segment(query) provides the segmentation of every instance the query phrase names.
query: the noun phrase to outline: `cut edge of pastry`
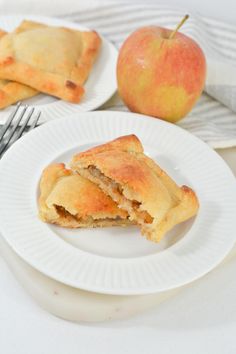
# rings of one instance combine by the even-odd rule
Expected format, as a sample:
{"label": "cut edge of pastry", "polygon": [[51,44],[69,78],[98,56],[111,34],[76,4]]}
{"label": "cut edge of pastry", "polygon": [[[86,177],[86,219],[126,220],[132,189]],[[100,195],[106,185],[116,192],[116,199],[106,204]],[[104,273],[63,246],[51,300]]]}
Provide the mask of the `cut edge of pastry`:
{"label": "cut edge of pastry", "polygon": [[80,218],[75,216],[70,213],[64,208],[58,205],[53,206],[54,211],[49,215],[39,211],[39,217],[42,222],[54,224],[66,228],[93,228],[100,227],[121,226],[129,226],[133,224],[129,219],[123,219],[119,217],[95,219],[91,216],[86,218]]}
{"label": "cut edge of pastry", "polygon": [[[73,206],[70,208],[66,208],[67,200],[62,197],[66,202],[55,202],[56,199],[61,200],[60,195],[55,197],[55,192],[52,196],[55,187],[60,180],[66,177],[73,176],[71,170],[66,169],[64,163],[56,163],[50,165],[44,169],[40,181],[40,194],[38,203],[39,205],[39,217],[41,221],[58,225],[67,228],[78,228],[97,227],[120,226],[126,226],[134,224],[128,218],[128,214],[122,210],[118,209],[117,205],[115,205],[114,201],[107,196],[95,186],[98,193],[103,195],[103,201],[105,204],[105,209],[92,215],[78,213],[78,210],[73,210]],[[107,211],[107,205],[111,206],[111,212]],[[76,175],[80,179],[84,180],[83,177]],[[110,216],[104,217],[105,212]],[[93,184],[89,181],[86,181],[87,184]],[[64,191],[59,189],[59,194]],[[84,195],[80,195],[78,200]]]}
{"label": "cut edge of pastry", "polygon": [[[131,149],[125,145],[130,139],[130,137],[122,137],[101,146],[96,147],[85,152],[75,155],[71,162],[71,169],[84,177],[90,180],[97,185],[117,203],[119,207],[127,211],[131,220],[138,223],[141,227],[141,233],[154,242],[158,242],[162,239],[166,232],[173,228],[175,225],[187,220],[196,215],[199,207],[198,199],[194,191],[190,188],[186,186],[179,187],[154,161],[142,153],[142,144],[141,146],[135,144]],[[159,218],[147,211],[147,206],[142,200],[136,192],[126,184],[122,185],[113,179],[104,174],[93,162],[93,156],[109,151],[113,151],[113,156],[118,156],[114,154],[115,147],[128,153],[135,156],[135,159],[140,161],[153,171],[163,187],[159,190],[162,195],[159,195],[161,202],[159,204],[161,209],[163,203],[163,209],[158,216]],[[131,140],[140,142],[137,137],[133,136]]]}
{"label": "cut edge of pastry", "polygon": [[98,169],[94,166],[90,166],[87,168],[80,168],[76,169],[77,173],[86,178],[97,185],[118,204],[118,207],[128,212],[130,220],[140,225],[142,234],[146,236],[146,238],[155,242],[159,242],[168,231],[172,229],[175,225],[187,220],[196,215],[199,205],[196,195],[192,189],[185,185],[180,187],[181,200],[174,207],[169,210],[163,220],[160,222],[144,209],[141,201],[137,200],[138,199],[134,194],[132,190],[123,186],[106,176]]}

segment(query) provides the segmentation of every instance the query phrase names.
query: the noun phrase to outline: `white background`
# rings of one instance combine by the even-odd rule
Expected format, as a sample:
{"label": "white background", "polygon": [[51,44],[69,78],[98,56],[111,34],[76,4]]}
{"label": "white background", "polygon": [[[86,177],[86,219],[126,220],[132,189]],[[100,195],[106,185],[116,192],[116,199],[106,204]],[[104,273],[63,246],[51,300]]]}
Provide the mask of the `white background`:
{"label": "white background", "polygon": [[[208,275],[192,286],[161,305],[156,309],[126,321],[91,325],[80,325],[71,323],[55,318],[38,307],[16,281],[2,259],[0,259],[0,354],[49,354],[101,353],[105,354],[128,353],[142,354],[157,353],[164,354],[168,353],[183,354],[236,354],[236,348],[236,259],[231,260],[229,264]],[[62,14],[72,9],[86,6],[92,1],[76,0],[43,0],[39,1],[25,0],[0,0],[1,15],[8,13],[35,13],[47,15]],[[193,10],[216,18],[235,23],[236,19],[236,5],[235,0],[214,1],[206,0],[169,0],[164,3],[180,8]],[[98,4],[102,2],[97,0],[92,2]]]}

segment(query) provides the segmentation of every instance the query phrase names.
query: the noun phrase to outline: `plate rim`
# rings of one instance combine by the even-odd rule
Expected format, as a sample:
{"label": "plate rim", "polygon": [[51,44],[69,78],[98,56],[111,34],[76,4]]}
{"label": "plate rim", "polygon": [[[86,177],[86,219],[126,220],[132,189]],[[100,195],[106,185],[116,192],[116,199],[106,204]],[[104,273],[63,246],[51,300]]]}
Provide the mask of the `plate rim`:
{"label": "plate rim", "polygon": [[[201,274],[196,275],[196,277],[179,285],[163,289],[157,290],[154,288],[135,290],[133,291],[129,289],[114,290],[114,288],[106,289],[101,289],[101,287],[95,286],[89,287],[79,286],[73,282],[63,279],[52,274],[47,273],[42,269],[37,268],[30,260],[25,258],[19,250],[14,246],[6,235],[6,230],[1,230],[4,237],[17,254],[28,262],[32,266],[48,276],[68,285],[90,291],[101,293],[117,295],[132,295],[149,294],[172,289],[190,282],[202,276],[220,263],[233,246],[235,242],[235,240],[231,242],[224,254],[208,269]],[[157,124],[179,131],[189,136],[200,145],[208,149],[221,164],[231,180],[235,187],[236,185],[236,180],[231,170],[222,158],[213,150],[202,141],[188,132],[177,126],[154,118],[128,112],[110,111],[99,111],[95,112],[80,112],[81,115],[95,115],[111,116],[112,114],[116,114],[120,116],[127,116],[140,119],[147,122],[148,119],[153,122],[158,122]],[[43,131],[49,129],[48,125],[55,125],[59,123],[61,125],[69,119],[79,120],[75,113],[71,115],[63,118],[57,122],[56,121],[52,121],[47,124],[40,127],[25,136],[14,144],[4,156],[0,162],[0,171],[6,160],[8,160],[8,155],[10,155],[22,145],[26,144],[27,140],[32,139],[34,134],[38,134],[37,130]],[[148,255],[143,258],[151,257],[155,257],[155,255]],[[128,262],[133,261],[132,258],[128,258]],[[94,257],[104,258],[95,254]],[[235,191],[235,197],[236,195],[236,189]],[[235,206],[236,204],[236,198],[235,200]]]}

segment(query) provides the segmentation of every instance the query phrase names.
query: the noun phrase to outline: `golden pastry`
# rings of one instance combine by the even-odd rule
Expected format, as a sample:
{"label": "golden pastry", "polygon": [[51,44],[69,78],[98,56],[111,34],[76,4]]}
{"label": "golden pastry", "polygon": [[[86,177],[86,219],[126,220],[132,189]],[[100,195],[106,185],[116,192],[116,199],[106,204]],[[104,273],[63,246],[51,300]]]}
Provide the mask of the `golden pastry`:
{"label": "golden pastry", "polygon": [[118,225],[121,226],[130,225],[127,212],[117,207],[116,203],[93,183],[68,169],[66,169],[64,163],[56,163],[50,165],[43,171],[40,182],[39,211],[39,216],[42,221],[56,224],[61,226],[70,228],[89,227],[114,226]]}
{"label": "golden pastry", "polygon": [[78,103],[82,98],[84,91],[82,86],[86,80],[91,70],[100,48],[101,43],[101,39],[95,31],[82,31],[59,27],[53,27],[29,21],[25,21],[12,33],[3,36],[0,42],[0,78],[19,82],[28,85],[38,91],[52,95],[73,103]]}
{"label": "golden pastry", "polygon": [[71,169],[96,184],[98,186],[117,203],[119,207],[128,212],[131,221],[134,221],[140,225],[142,234],[151,240],[157,242],[161,240],[167,231],[177,224],[182,222],[190,218],[196,214],[199,206],[197,197],[193,190],[186,186],[179,187],[157,164],[143,153],[142,145],[136,136],[132,135],[130,136],[122,137],[101,146],[90,150],[84,153],[80,153],[74,156],[71,163]]}
{"label": "golden pastry", "polygon": [[[15,82],[7,80],[1,80],[0,78],[0,109],[4,108],[19,101],[29,98],[36,95],[38,92],[32,88],[28,86]],[[6,32],[0,29],[0,40],[4,35],[8,34]]]}

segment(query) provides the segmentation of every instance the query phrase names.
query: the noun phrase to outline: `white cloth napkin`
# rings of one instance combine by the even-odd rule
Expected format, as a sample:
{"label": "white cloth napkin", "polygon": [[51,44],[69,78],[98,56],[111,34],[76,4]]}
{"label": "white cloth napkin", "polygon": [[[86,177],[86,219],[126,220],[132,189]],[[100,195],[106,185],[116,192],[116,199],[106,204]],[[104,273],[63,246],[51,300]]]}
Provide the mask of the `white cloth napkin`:
{"label": "white cloth napkin", "polygon": [[[191,113],[177,124],[200,138],[215,148],[220,148],[236,146],[236,25],[229,24],[190,12],[190,18],[184,25],[181,30],[196,40],[201,46],[206,54],[208,67],[207,79],[204,93]],[[63,0],[36,3],[32,6],[32,1],[26,0],[18,7],[11,2],[4,2],[2,9],[6,12],[34,13],[47,14],[51,16],[56,16],[80,23],[90,28],[95,29],[111,41],[119,48],[127,36],[138,27],[154,24],[165,27],[174,28],[184,14],[183,12],[169,7],[154,4],[114,3],[95,5],[93,1],[88,4],[68,0],[65,4]],[[126,110],[117,95],[102,108],[114,110]]]}

